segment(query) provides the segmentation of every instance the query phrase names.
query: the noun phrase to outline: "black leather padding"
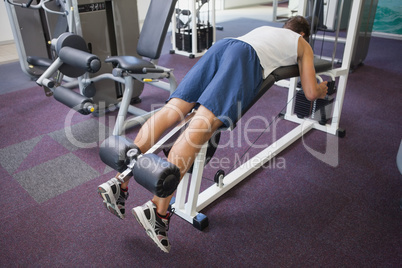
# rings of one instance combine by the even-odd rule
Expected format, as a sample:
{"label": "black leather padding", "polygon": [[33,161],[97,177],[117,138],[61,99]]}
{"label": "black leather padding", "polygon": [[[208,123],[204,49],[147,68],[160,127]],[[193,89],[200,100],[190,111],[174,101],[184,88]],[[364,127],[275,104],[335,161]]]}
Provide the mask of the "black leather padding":
{"label": "black leather padding", "polygon": [[79,77],[87,72],[94,73],[100,69],[101,65],[101,61],[97,56],[84,51],[69,47],[62,47],[59,52],[59,58],[65,63],[59,68],[62,73],[70,77]]}
{"label": "black leather padding", "polygon": [[91,112],[87,109],[86,108],[86,104],[90,104],[93,105],[93,101],[92,99],[82,95],[70,89],[61,86],[54,88],[53,94],[54,98],[58,101],[71,108],[72,108],[82,114],[85,115],[89,114]]}
{"label": "black leather padding", "polygon": [[153,154],[146,154],[138,158],[132,172],[135,180],[141,185],[155,195],[159,197],[164,198],[169,196],[174,193],[180,181],[180,172],[179,168],[175,165],[163,159],[157,155]]}
{"label": "black leather padding", "polygon": [[27,56],[27,60],[28,64],[33,65],[33,66],[38,67],[49,68],[52,63],[52,60],[48,58],[41,57],[35,56]]}
{"label": "black leather padding", "polygon": [[[298,77],[300,75],[298,65],[296,64],[297,65],[293,65],[280,67],[276,69],[271,73],[274,77],[276,82],[277,81],[294,77]],[[314,65],[316,73],[324,72],[332,69],[332,63],[329,61],[317,58],[314,58]]]}
{"label": "black leather padding", "polygon": [[104,61],[107,63],[112,63],[116,66],[120,68],[128,71],[131,73],[143,73],[143,68],[155,68],[155,65],[149,61],[131,56],[111,56],[113,57],[109,57]]}
{"label": "black leather padding", "polygon": [[78,77],[82,75],[86,72],[97,72],[101,66],[101,62],[99,58],[95,55],[89,53],[85,40],[81,36],[67,32],[60,35],[57,39],[56,43],[54,44],[54,48],[63,63],[59,68],[60,72],[69,77]]}
{"label": "black leather padding", "polygon": [[151,0],[142,29],[140,35],[138,42],[137,49],[137,53],[142,56],[152,59],[159,59],[164,41],[166,36],[167,30],[170,23],[177,0]]}
{"label": "black leather padding", "polygon": [[101,66],[101,62],[99,58],[95,55],[84,51],[69,47],[63,47],[59,52],[59,58],[65,63],[74,67],[82,69],[85,72],[96,73],[94,72],[100,71],[99,70]]}
{"label": "black leather padding", "polygon": [[56,53],[59,54],[60,50],[64,47],[71,47],[82,51],[89,52],[85,41],[81,36],[71,33],[67,32],[62,34],[57,38],[57,41],[54,48],[55,48]]}
{"label": "black leather padding", "polygon": [[138,149],[136,145],[129,141],[123,136],[111,136],[105,140],[100,146],[99,153],[101,160],[106,164],[119,172],[124,172],[127,168],[127,152],[131,149],[137,148]]}

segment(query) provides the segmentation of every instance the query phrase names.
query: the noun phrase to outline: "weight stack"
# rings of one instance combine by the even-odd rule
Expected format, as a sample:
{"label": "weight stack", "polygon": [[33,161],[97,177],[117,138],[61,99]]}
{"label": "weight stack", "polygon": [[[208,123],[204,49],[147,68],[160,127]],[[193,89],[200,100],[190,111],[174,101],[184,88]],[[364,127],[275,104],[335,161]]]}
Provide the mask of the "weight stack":
{"label": "weight stack", "polygon": [[[321,115],[325,114],[325,107],[329,105],[329,104],[333,102],[333,99],[326,100],[322,99],[318,99],[316,100],[315,109],[314,106],[314,102],[310,101],[306,98],[304,93],[303,90],[299,90],[296,94],[296,99],[294,108],[294,112],[297,116],[299,118],[304,118],[308,117],[312,114],[313,110],[322,112],[321,113]],[[317,116],[316,119],[318,120],[322,120],[321,116]]]}
{"label": "weight stack", "polygon": [[[212,46],[213,38],[213,30],[212,26],[203,24],[197,24],[197,52],[199,53],[206,49],[210,48]],[[176,41],[176,45],[177,49],[182,51],[186,51],[190,53],[192,52],[192,34],[193,34],[191,29],[177,29],[175,35]]]}

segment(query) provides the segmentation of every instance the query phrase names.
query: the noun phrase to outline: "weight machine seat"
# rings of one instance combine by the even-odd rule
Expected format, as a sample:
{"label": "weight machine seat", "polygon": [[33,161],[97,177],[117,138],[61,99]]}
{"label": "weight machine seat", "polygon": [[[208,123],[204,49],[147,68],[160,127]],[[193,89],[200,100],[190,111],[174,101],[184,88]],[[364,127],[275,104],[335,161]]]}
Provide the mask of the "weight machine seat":
{"label": "weight machine seat", "polygon": [[[139,38],[137,46],[137,53],[141,56],[154,60],[159,59],[169,24],[173,14],[177,0],[151,0],[143,25]],[[143,73],[143,68],[155,68],[156,66],[150,61],[130,56],[114,56],[106,59],[105,62],[109,62],[115,64],[113,65],[134,74]]]}
{"label": "weight machine seat", "polygon": [[142,73],[143,73],[143,68],[154,68],[156,67],[152,62],[132,56],[111,56],[113,57],[109,57],[104,61],[107,63],[112,63],[113,65],[118,67],[131,73],[137,74]]}

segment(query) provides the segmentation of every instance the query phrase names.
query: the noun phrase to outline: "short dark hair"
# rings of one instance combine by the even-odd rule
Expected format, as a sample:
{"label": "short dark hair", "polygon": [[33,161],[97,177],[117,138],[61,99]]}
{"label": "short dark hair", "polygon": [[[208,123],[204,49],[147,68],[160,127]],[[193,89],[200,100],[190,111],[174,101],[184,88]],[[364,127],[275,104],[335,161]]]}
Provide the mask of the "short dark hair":
{"label": "short dark hair", "polygon": [[304,38],[305,40],[309,40],[310,34],[310,25],[307,19],[302,16],[298,16],[292,17],[286,21],[283,27],[284,28],[289,29],[299,34],[304,33]]}

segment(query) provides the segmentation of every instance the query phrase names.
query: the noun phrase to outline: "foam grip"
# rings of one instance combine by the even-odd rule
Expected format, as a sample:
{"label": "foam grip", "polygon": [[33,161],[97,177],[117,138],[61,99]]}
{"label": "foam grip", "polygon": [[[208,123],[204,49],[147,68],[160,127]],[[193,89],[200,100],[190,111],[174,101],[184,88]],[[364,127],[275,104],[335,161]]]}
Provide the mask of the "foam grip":
{"label": "foam grip", "polygon": [[159,197],[164,198],[173,194],[177,187],[180,181],[180,172],[179,168],[175,165],[169,162],[154,154],[146,154],[139,158],[134,166],[133,171],[133,175],[136,181],[145,188],[155,195]]}
{"label": "foam grip", "polygon": [[101,62],[100,60],[97,56],[82,50],[77,49],[70,47],[65,47],[61,48],[58,55],[59,57],[63,62],[64,63],[80,69],[85,72],[89,72],[93,73],[98,72],[101,66]]}
{"label": "foam grip", "polygon": [[121,136],[111,136],[105,140],[100,146],[99,153],[101,160],[107,165],[119,172],[124,172],[127,168],[127,152],[131,149],[137,148],[133,143],[129,141],[125,138]]}
{"label": "foam grip", "polygon": [[77,111],[80,113],[85,115],[90,113],[93,106],[93,102],[91,99],[84,96],[70,89],[59,86],[54,90],[53,95],[56,100]]}

